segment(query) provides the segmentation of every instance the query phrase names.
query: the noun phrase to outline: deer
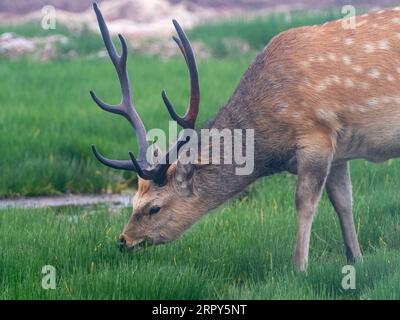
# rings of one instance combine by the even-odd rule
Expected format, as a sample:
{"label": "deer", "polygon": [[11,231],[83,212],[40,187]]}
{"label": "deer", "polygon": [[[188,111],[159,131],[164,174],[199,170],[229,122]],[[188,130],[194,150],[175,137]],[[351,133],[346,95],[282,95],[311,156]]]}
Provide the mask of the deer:
{"label": "deer", "polygon": [[[122,103],[114,106],[105,104],[91,91],[92,98],[103,110],[124,116],[135,130],[139,148],[138,158],[130,151],[130,160],[112,160],[104,157],[92,146],[94,155],[101,163],[114,169],[134,171],[138,177],[138,189],[133,198],[132,214],[118,239],[120,249],[135,249],[147,244],[164,244],[177,239],[204,215],[239,195],[251,184],[262,177],[284,172],[297,175],[295,202],[297,221],[297,233],[294,254],[294,266],[297,271],[307,271],[312,224],[324,189],[339,219],[348,262],[362,261],[362,254],[358,240],[352,210],[352,186],[349,163],[352,159],[362,159],[376,163],[400,156],[400,11],[399,7],[357,16],[355,28],[343,28],[342,19],[315,26],[306,26],[288,30],[276,35],[258,55],[244,74],[228,102],[219,111],[208,127],[217,129],[254,128],[254,169],[249,175],[239,176],[235,174],[235,164],[210,164],[194,163],[184,164],[177,160],[168,162],[169,152],[173,149],[179,152],[188,141],[180,139],[165,155],[165,163],[150,165],[146,158],[147,141],[145,127],[134,106],[126,67],[127,59],[127,46],[123,36],[119,35],[123,53],[118,55],[99,8],[94,3],[94,8],[104,42],[118,75],[122,92]],[[200,95],[198,73],[193,50],[182,28],[173,20],[178,37],[173,37],[180,50],[187,65],[190,79],[190,98],[185,116],[178,115],[164,90],[162,96],[170,116],[184,129],[194,129],[200,105]]]}

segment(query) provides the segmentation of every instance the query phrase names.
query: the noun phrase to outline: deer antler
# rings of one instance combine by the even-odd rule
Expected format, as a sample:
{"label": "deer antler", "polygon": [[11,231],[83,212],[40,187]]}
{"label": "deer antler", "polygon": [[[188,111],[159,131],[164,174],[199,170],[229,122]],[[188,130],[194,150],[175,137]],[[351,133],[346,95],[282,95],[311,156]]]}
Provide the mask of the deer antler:
{"label": "deer antler", "polygon": [[[127,69],[127,47],[125,39],[122,35],[118,34],[121,44],[122,52],[119,56],[112,41],[107,27],[103,17],[96,3],[94,3],[93,7],[96,14],[100,30],[107,50],[111,60],[116,70],[120,83],[122,95],[122,102],[118,105],[109,105],[100,100],[91,90],[90,92],[91,96],[98,106],[104,110],[112,113],[121,115],[127,119],[135,130],[139,147],[139,154],[137,160],[132,152],[129,152],[131,160],[112,160],[105,157],[99,153],[94,145],[92,145],[92,150],[97,159],[105,165],[117,169],[135,171],[142,178],[148,180],[152,180],[159,184],[164,183],[165,174],[170,164],[170,154],[177,155],[181,147],[190,140],[188,137],[184,140],[178,140],[175,144],[166,154],[163,160],[158,165],[151,167],[146,158],[146,154],[148,146],[145,127],[132,102],[132,97]],[[190,45],[178,23],[174,20],[174,24],[177,30],[181,40],[173,37],[181,49],[189,68],[192,81],[192,91],[196,92],[191,99],[190,109],[184,119],[180,118],[170,107],[169,109],[172,117],[180,123],[184,120],[184,124],[189,123],[193,128],[198,111],[199,92],[198,85],[197,72],[193,54]]]}
{"label": "deer antler", "polygon": [[191,90],[190,91],[190,100],[187,112],[183,117],[180,117],[175,111],[173,107],[168,98],[165,90],[162,91],[162,97],[165,104],[171,116],[178,124],[184,128],[194,129],[195,124],[197,116],[199,111],[200,97],[200,93],[198,75],[195,59],[190,43],[187,38],[184,32],[176,20],[173,20],[173,23],[178,34],[179,38],[173,36],[173,39],[177,44],[181,52],[184,57],[189,71],[190,83]]}

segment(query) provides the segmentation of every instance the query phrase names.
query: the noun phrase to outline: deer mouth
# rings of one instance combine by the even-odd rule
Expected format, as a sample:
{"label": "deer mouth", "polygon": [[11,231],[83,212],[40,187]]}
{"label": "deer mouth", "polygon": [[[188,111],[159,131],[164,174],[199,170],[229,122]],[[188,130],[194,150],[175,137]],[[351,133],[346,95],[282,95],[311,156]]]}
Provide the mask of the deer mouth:
{"label": "deer mouth", "polygon": [[121,252],[129,252],[141,250],[145,249],[147,246],[151,245],[151,241],[149,239],[145,238],[145,239],[137,241],[133,243],[128,244],[125,240],[122,239],[118,240],[117,244],[120,251]]}

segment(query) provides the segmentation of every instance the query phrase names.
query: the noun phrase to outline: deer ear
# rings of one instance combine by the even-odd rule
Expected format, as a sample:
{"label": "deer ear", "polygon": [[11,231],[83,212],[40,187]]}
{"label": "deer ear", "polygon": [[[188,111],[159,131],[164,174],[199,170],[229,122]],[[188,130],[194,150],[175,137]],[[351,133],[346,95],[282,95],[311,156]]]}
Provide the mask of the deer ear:
{"label": "deer ear", "polygon": [[188,191],[188,192],[192,191],[193,181],[194,165],[190,163],[186,164],[182,163],[183,162],[178,161],[175,168],[174,174],[176,183],[182,191]]}

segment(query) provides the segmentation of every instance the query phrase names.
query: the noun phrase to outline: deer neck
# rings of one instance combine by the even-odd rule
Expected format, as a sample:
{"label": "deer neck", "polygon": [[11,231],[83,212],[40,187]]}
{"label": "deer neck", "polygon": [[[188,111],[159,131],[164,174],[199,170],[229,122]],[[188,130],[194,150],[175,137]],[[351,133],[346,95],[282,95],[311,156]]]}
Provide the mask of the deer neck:
{"label": "deer neck", "polygon": [[[243,166],[233,163],[231,164],[222,162],[219,164],[210,163],[196,166],[194,177],[194,189],[202,203],[203,209],[202,211],[206,212],[220,205],[230,199],[238,195],[246,189],[246,187],[262,176],[268,175],[285,170],[285,165],[289,157],[289,153],[285,151],[281,153],[280,141],[285,138],[279,135],[280,130],[270,121],[266,119],[263,123],[262,127],[255,122],[248,107],[242,105],[231,101],[228,105],[222,108],[214,120],[210,122],[206,128],[219,130],[226,129],[234,130],[241,129],[244,135],[246,129],[254,129],[254,145],[252,159],[254,166],[252,171],[245,174],[238,174],[238,168]],[[242,143],[242,149],[244,153],[246,149],[246,140],[243,136]]]}

